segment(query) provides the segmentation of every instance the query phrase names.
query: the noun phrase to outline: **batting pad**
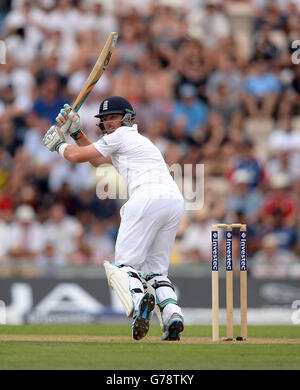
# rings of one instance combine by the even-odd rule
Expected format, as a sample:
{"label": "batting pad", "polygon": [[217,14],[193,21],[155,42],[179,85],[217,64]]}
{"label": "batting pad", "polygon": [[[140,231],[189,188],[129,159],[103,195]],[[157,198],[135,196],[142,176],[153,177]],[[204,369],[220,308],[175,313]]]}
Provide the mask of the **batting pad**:
{"label": "batting pad", "polygon": [[116,293],[122,304],[125,310],[127,317],[131,317],[134,309],[132,297],[130,290],[129,281],[129,275],[125,272],[124,272],[119,268],[117,266],[113,265],[107,261],[104,261],[104,266],[106,273],[108,284]]}
{"label": "batting pad", "polygon": [[[155,308],[154,310],[159,321],[160,326],[163,331],[164,331],[164,327],[162,318],[162,314],[159,307],[158,306],[155,298]],[[145,282],[147,287],[145,288],[145,292],[149,292],[150,293],[155,297],[156,297],[156,293],[154,288],[146,281]]]}

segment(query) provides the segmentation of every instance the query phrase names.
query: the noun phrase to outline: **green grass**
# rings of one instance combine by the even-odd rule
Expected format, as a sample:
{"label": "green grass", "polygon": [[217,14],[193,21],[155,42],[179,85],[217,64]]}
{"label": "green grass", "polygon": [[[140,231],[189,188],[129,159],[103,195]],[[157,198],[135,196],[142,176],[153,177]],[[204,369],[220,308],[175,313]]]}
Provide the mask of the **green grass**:
{"label": "green grass", "polygon": [[[268,339],[282,339],[280,343],[255,344],[237,343],[223,343],[217,344],[197,341],[185,343],[189,338],[204,337],[211,337],[211,326],[187,326],[183,334],[182,343],[177,343],[153,341],[153,337],[160,337],[161,333],[159,327],[154,325],[150,328],[149,337],[141,341],[99,341],[79,342],[47,341],[0,341],[0,370],[37,370],[42,369],[54,370],[61,369],[84,370],[88,369],[113,370],[119,369],[124,370],[136,369],[153,370],[157,369],[164,370],[207,370],[211,369],[242,370],[262,369],[267,370],[300,370],[300,343],[284,344],[284,339],[300,339],[300,326],[248,326],[249,339],[261,338]],[[9,326],[0,326],[0,339],[2,335],[55,336],[105,336],[109,337],[130,336],[130,325],[37,325]],[[221,336],[225,333],[225,327],[221,327]]]}

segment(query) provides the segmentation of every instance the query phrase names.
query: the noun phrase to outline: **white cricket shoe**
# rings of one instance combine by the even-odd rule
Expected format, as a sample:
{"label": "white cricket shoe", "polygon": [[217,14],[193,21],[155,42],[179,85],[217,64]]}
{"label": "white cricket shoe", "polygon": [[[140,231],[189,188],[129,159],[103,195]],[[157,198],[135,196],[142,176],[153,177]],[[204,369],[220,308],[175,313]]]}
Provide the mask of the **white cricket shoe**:
{"label": "white cricket shoe", "polygon": [[180,334],[184,329],[183,317],[177,313],[174,313],[171,317],[168,323],[166,332],[163,335],[162,340],[165,341],[175,341],[180,340]]}

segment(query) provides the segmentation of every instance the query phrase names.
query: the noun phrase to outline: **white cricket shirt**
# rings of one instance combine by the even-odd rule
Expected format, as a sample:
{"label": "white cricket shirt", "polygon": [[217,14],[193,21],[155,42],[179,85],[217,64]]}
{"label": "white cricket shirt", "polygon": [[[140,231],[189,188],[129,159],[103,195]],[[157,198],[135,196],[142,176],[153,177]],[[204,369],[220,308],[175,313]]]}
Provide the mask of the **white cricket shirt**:
{"label": "white cricket shirt", "polygon": [[131,195],[136,188],[142,184],[149,183],[155,183],[165,187],[170,191],[180,193],[179,189],[172,177],[161,153],[157,147],[146,137],[140,134],[137,129],[137,124],[132,127],[121,126],[112,133],[104,136],[98,141],[93,144],[98,151],[105,157],[110,155],[114,166],[125,181],[128,187],[129,195]]}

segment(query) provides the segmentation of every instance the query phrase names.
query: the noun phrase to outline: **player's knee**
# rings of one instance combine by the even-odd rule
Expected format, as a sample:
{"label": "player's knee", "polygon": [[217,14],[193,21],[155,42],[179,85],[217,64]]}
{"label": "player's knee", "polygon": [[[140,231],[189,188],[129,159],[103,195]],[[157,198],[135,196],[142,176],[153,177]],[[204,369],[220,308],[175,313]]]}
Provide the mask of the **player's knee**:
{"label": "player's knee", "polygon": [[164,308],[169,304],[173,304],[177,305],[177,296],[175,290],[175,288],[171,281],[166,277],[161,275],[149,275],[145,277],[147,281],[152,287],[155,291],[156,298],[157,304],[160,310],[163,311]]}

